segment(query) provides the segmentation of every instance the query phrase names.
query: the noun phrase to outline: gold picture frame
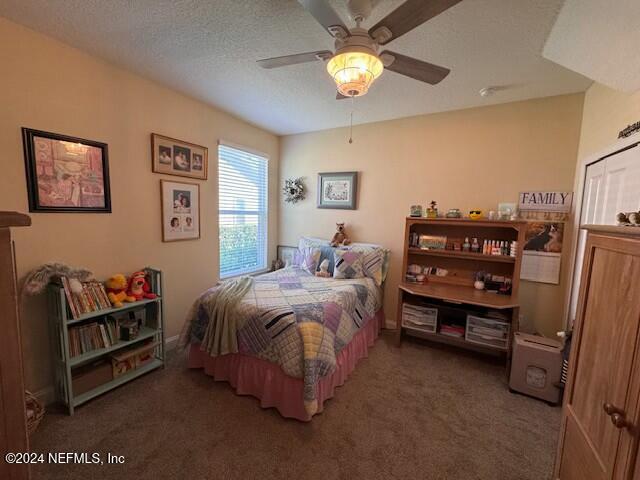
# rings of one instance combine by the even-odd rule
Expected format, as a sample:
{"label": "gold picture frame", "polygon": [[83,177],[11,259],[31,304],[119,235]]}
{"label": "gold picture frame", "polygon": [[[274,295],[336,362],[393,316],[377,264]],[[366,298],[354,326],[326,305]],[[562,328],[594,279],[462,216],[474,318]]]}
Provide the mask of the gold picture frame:
{"label": "gold picture frame", "polygon": [[208,174],[208,148],[203,146],[161,135],[156,133],[152,133],[151,138],[152,160],[152,172],[192,178],[196,179],[207,180]]}

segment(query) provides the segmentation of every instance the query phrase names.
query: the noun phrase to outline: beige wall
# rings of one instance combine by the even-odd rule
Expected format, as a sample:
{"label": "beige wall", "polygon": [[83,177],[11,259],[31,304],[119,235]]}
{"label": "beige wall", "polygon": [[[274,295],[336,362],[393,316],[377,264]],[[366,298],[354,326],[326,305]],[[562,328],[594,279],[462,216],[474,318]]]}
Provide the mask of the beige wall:
{"label": "beige wall", "polygon": [[[383,244],[392,250],[392,263],[385,294],[387,319],[395,319],[396,289],[400,276],[404,219],[412,203],[426,205],[434,198],[442,211],[456,207],[466,211],[472,208],[495,209],[500,201],[517,201],[518,192],[527,189],[572,191],[582,112],[583,94],[575,94],[363,125],[354,128],[354,144],[348,144],[348,129],[338,129],[283,137],[281,141],[280,164],[281,179],[304,175],[309,192],[307,198],[297,205],[280,204],[280,240],[282,244],[295,245],[298,237],[305,234],[328,237],[333,234],[335,221],[346,221],[349,235],[356,240]],[[553,335],[562,325],[565,292],[569,263],[564,256],[561,286],[523,282],[521,288],[522,312],[527,323],[547,335]],[[316,208],[316,184],[318,171],[360,171],[359,203],[356,211],[322,210]]]}
{"label": "beige wall", "polygon": [[629,94],[617,91],[598,83],[594,83],[587,91],[585,95],[579,153],[579,161],[590,155],[597,153],[616,142],[618,133],[628,125],[640,121],[640,92]]}
{"label": "beige wall", "polygon": [[[28,211],[28,207],[20,127],[24,126],[106,142],[109,148],[113,214],[32,214],[33,226],[15,231],[18,272],[20,278],[29,270],[45,262],[54,260],[91,269],[100,278],[116,272],[129,273],[143,266],[155,266],[165,272],[167,336],[178,335],[186,309],[197,295],[216,281],[218,269],[216,147],[219,138],[267,153],[270,157],[270,202],[272,206],[269,222],[271,255],[275,252],[277,230],[278,160],[279,138],[228,114],[103,62],[40,34],[0,18],[0,57],[4,66],[0,79],[0,143],[2,147],[0,185],[0,210]],[[198,241],[162,243],[160,217],[160,178],[169,178],[179,182],[180,178],[151,173],[150,140],[151,131],[207,146],[210,160],[209,181],[200,181],[202,236]],[[31,299],[23,304],[22,328],[27,388],[37,390],[51,384],[51,362],[44,299]]]}

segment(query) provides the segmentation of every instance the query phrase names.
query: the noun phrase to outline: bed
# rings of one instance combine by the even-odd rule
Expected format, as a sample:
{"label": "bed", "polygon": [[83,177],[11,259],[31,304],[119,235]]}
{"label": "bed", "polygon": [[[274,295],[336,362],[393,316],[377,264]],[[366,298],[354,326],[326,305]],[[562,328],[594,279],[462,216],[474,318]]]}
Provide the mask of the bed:
{"label": "bed", "polygon": [[237,394],[255,396],[263,408],[275,407],[283,417],[309,421],[316,414],[322,412],[325,401],[333,396],[335,388],[343,384],[360,359],[367,356],[368,349],[374,342],[384,321],[382,309],[382,278],[365,277],[340,279],[318,277],[301,267],[296,265],[252,278],[237,307],[233,330],[237,347],[230,353],[212,355],[206,345],[210,345],[210,309],[208,304],[217,287],[204,292],[194,304],[185,328],[189,367],[201,369],[216,380],[229,382]]}

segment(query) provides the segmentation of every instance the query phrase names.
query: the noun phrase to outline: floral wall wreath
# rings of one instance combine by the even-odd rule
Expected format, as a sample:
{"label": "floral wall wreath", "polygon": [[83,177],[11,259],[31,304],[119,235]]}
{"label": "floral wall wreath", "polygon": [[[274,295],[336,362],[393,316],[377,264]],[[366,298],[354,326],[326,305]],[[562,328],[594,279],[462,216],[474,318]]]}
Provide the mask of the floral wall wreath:
{"label": "floral wall wreath", "polygon": [[303,181],[303,177],[298,177],[285,180],[285,184],[283,188],[283,192],[285,197],[285,202],[294,204],[304,199],[306,190]]}

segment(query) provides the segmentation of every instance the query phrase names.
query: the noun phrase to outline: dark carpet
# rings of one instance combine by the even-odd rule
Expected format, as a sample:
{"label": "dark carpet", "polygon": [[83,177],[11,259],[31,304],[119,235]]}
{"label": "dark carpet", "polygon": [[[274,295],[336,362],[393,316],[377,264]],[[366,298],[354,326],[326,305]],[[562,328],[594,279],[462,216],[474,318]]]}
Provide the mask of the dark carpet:
{"label": "dark carpet", "polygon": [[[311,479],[385,479],[392,478],[439,479],[538,480],[550,478],[560,420],[560,409],[508,391],[504,367],[493,359],[416,341],[406,341],[399,350],[388,333],[378,340],[344,385],[336,390],[336,396],[325,404],[325,410],[308,424],[281,418],[275,409],[262,410],[255,398],[237,396],[228,384],[214,381],[200,371],[186,369],[182,355],[173,354],[165,370],[156,371],[80,407],[73,418],[57,412],[49,412],[31,441],[34,452],[98,452],[105,465],[39,464],[32,468],[33,479],[213,479],[296,478]],[[124,464],[107,464],[107,453],[124,456]]]}

